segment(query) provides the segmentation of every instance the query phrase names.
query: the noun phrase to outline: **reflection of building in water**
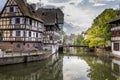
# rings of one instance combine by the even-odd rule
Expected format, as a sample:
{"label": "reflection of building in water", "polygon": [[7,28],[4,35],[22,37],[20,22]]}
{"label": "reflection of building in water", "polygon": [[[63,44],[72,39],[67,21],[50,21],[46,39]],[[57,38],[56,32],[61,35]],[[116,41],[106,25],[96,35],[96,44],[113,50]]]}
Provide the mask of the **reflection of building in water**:
{"label": "reflection of building in water", "polygon": [[[63,61],[62,57],[60,57],[56,54],[52,56],[54,57],[50,59],[42,62],[38,62],[32,63],[25,65],[11,66],[0,68],[1,73],[0,74],[0,79],[3,80],[9,80],[7,79],[12,80],[63,80],[63,73],[62,69],[63,65]],[[57,55],[57,59],[56,57]]]}
{"label": "reflection of building in water", "polygon": [[117,78],[119,78],[120,76],[120,61],[115,59],[113,59],[112,62],[112,75]]}

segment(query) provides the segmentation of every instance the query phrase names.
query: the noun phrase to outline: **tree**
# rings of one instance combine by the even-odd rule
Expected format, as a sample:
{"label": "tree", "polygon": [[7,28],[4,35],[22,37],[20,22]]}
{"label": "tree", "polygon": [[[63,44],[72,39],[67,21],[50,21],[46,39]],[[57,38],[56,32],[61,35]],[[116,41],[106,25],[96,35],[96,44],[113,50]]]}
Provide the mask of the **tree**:
{"label": "tree", "polygon": [[86,41],[88,43],[89,47],[97,47],[101,46],[105,47],[108,46],[110,40],[111,32],[110,31],[111,27],[108,23],[112,20],[117,16],[118,12],[119,11],[111,9],[107,9],[102,13],[95,19],[94,19],[91,29],[87,32],[88,34],[88,36],[86,40],[83,41]]}

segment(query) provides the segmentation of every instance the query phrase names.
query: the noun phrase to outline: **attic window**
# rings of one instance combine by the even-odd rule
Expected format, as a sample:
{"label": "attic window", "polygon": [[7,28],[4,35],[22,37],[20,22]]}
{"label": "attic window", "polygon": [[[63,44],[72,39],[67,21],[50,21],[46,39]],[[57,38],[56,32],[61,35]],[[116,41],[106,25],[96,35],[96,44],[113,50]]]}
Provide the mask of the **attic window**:
{"label": "attic window", "polygon": [[14,12],[14,7],[10,7],[10,12]]}

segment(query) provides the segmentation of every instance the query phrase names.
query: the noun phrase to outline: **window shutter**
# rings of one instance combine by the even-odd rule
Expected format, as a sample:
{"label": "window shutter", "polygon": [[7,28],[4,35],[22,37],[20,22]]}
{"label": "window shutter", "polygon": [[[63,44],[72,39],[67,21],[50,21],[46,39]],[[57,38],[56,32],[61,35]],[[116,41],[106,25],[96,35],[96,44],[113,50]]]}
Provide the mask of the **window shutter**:
{"label": "window shutter", "polygon": [[14,7],[14,12],[16,12],[16,7]]}
{"label": "window shutter", "polygon": [[16,31],[13,31],[12,34],[13,37],[17,36],[16,35]]}
{"label": "window shutter", "polygon": [[7,12],[10,12],[10,7],[6,7]]}
{"label": "window shutter", "polygon": [[23,21],[22,23],[23,19],[24,18],[20,18],[20,24],[23,24]]}
{"label": "window shutter", "polygon": [[15,18],[12,18],[12,24],[15,24]]}

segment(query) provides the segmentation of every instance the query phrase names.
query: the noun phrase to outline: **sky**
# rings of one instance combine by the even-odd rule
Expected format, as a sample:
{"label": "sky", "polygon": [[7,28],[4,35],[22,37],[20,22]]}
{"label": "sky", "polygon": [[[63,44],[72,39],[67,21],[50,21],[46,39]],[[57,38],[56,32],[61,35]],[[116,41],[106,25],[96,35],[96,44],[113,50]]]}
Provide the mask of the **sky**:
{"label": "sky", "polygon": [[[64,14],[64,31],[68,34],[78,34],[82,32],[87,30],[87,29],[91,27],[93,20],[102,12],[107,8],[109,8],[118,9],[120,4],[120,0],[41,0],[42,6],[42,7],[51,8],[61,8]],[[7,0],[0,0],[0,9],[1,11],[3,7],[6,1]],[[28,0],[29,3],[38,3],[41,1],[39,0]]]}

